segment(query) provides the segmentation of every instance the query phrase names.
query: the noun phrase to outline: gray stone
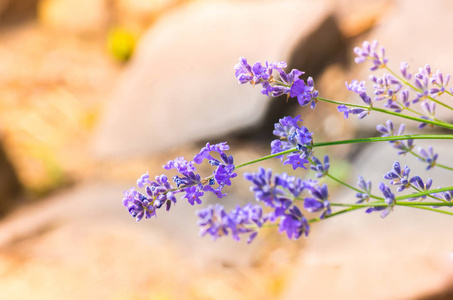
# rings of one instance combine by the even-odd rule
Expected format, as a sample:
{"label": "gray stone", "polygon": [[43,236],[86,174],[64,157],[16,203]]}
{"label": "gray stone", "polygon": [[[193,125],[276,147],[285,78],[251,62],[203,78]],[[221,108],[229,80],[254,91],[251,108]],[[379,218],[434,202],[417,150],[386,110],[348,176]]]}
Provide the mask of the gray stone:
{"label": "gray stone", "polygon": [[[164,17],[151,28],[142,39],[135,56],[117,86],[94,139],[94,151],[100,158],[146,155],[190,142],[215,138],[240,129],[254,125],[262,119],[271,100],[260,94],[259,87],[241,86],[234,77],[233,67],[241,56],[247,57],[250,62],[269,60],[274,61],[288,60],[296,46],[301,44],[329,18],[329,10],[324,2],[300,1],[217,2],[209,1],[192,3]],[[319,53],[327,53],[322,48],[314,46]],[[284,20],[276,20],[284,16]]]}
{"label": "gray stone", "polygon": [[[411,208],[395,207],[393,212],[384,219],[380,218],[379,213],[366,214],[363,210],[336,217],[314,226],[310,236],[307,240],[307,246],[300,255],[293,279],[282,299],[314,298],[319,299],[410,299],[428,294],[433,294],[447,288],[453,279],[453,242],[451,238],[452,216]],[[383,174],[389,171],[395,160],[410,167],[412,176],[419,175],[425,180],[430,177],[434,180],[433,187],[453,185],[451,171],[438,168],[429,171],[425,171],[425,165],[411,156],[396,157],[396,151],[386,144],[378,144],[368,148],[359,155],[354,163],[357,168],[348,182],[357,182],[357,176],[361,175],[373,182],[373,192],[379,194],[377,186],[382,179]],[[451,155],[451,141],[436,142],[436,149],[439,154],[439,163],[452,166],[453,162]],[[337,195],[331,195],[331,201],[349,203],[356,200],[352,191],[345,191]],[[427,148],[429,141],[420,141],[415,144]]]}

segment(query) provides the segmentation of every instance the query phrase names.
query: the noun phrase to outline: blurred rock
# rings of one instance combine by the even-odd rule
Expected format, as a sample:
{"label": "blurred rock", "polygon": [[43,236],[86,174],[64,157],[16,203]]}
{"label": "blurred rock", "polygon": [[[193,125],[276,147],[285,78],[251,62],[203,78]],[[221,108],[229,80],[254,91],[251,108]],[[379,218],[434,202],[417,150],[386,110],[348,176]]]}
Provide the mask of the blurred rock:
{"label": "blurred rock", "polygon": [[16,173],[12,165],[7,157],[2,145],[0,143],[0,216],[6,213],[9,209],[15,205],[14,201],[16,197],[20,195],[22,188]]}
{"label": "blurred rock", "polygon": [[[333,26],[324,26],[326,33],[318,30],[331,16],[329,8],[322,2],[303,1],[255,2],[224,2],[209,1],[192,3],[160,19],[146,34],[138,45],[137,51],[118,86],[114,89],[111,101],[100,124],[94,147],[98,156],[103,158],[123,156],[146,155],[190,142],[211,139],[257,124],[263,117],[269,104],[273,100],[260,94],[258,87],[240,86],[234,76],[234,66],[243,55],[252,63],[265,60],[274,61],[288,60],[300,46],[309,40],[314,43],[306,46],[317,50],[312,61],[327,54],[330,50],[316,45],[329,45],[327,41]],[[275,22],[265,16],[284,16],[285,22]],[[319,34],[317,39],[310,38],[315,31]]]}
{"label": "blurred rock", "polygon": [[116,12],[116,22],[125,27],[140,31],[148,27],[150,23],[171,7],[173,7],[182,0],[115,0],[114,5]]}
{"label": "blurred rock", "polygon": [[14,24],[22,21],[36,16],[37,6],[38,0],[0,0],[0,23],[5,24],[5,23],[10,24]]}
{"label": "blurred rock", "polygon": [[[397,206],[385,219],[381,219],[378,212],[367,214],[362,210],[329,219],[313,227],[307,242],[307,246],[301,254],[292,281],[282,299],[299,299],[303,294],[303,298],[332,299],[415,299],[423,295],[439,293],[453,283],[453,266],[451,230],[452,216],[418,209]],[[383,143],[368,148],[359,155],[354,163],[357,167],[348,182],[356,182],[359,174],[373,182],[373,193],[379,194],[378,185],[383,175],[390,170],[394,161],[398,160],[402,166],[407,165],[411,168],[411,176],[419,175],[425,182],[430,177],[434,179],[433,187],[446,187],[452,185],[451,171],[438,168],[426,171],[425,165],[412,156],[396,157],[396,150]],[[435,148],[439,154],[439,163],[453,165],[450,141],[436,141]],[[331,195],[331,202],[353,203],[355,197],[353,191],[345,191],[339,195]],[[426,147],[431,144],[427,141],[416,141],[416,145]]]}
{"label": "blurred rock", "polygon": [[46,26],[59,31],[81,34],[95,34],[105,31],[108,21],[109,13],[106,0],[41,0],[39,4],[38,11],[39,20]]}

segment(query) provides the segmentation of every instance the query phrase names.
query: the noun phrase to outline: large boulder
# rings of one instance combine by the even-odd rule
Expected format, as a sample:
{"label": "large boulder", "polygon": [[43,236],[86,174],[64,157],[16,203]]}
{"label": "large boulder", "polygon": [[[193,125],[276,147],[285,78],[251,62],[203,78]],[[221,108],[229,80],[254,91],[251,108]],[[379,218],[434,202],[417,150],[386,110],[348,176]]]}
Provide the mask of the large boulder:
{"label": "large boulder", "polygon": [[[142,38],[134,57],[117,86],[113,90],[111,101],[105,112],[94,140],[95,153],[101,158],[146,155],[194,141],[217,138],[234,131],[255,125],[262,119],[271,100],[260,94],[258,87],[240,86],[234,76],[233,67],[243,55],[252,63],[256,61],[275,61],[288,60],[294,56],[295,49],[315,48],[315,56],[309,59],[320,61],[337,49],[329,41],[339,41],[339,33],[326,3],[322,1],[289,1],[227,2],[207,1],[191,3],[160,19]],[[312,38],[315,32],[322,38]]]}

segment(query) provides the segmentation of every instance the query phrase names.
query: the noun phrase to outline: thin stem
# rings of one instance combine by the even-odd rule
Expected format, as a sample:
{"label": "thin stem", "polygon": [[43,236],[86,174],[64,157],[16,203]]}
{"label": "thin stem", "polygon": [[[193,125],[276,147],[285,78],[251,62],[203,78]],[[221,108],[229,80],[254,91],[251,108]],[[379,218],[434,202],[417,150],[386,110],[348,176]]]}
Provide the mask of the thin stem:
{"label": "thin stem", "polygon": [[326,217],[322,219],[320,218],[314,218],[307,221],[310,223],[310,224],[318,222],[332,217],[336,216],[352,211],[363,208],[361,207],[352,207],[332,213],[330,215],[324,216]]}
{"label": "thin stem", "polygon": [[318,100],[323,101],[329,103],[340,105],[344,105],[352,107],[361,108],[365,110],[370,110],[392,115],[403,118],[412,120],[417,122],[430,124],[450,129],[453,129],[453,125],[445,122],[428,120],[420,118],[410,116],[379,108],[361,105],[354,104],[343,102],[328,99],[320,97],[317,97]]}
{"label": "thin stem", "polygon": [[416,139],[453,139],[453,135],[435,135],[437,134],[429,135],[423,135],[405,135],[399,136],[379,137],[375,137],[365,138],[346,140],[335,141],[314,143],[312,147],[319,147],[337,145],[347,144],[362,143],[370,142],[391,141],[405,140]]}
{"label": "thin stem", "polygon": [[415,206],[409,206],[413,208],[414,208],[427,210],[436,212],[450,215],[453,215],[453,212],[451,212],[443,210],[433,208],[429,207]]}

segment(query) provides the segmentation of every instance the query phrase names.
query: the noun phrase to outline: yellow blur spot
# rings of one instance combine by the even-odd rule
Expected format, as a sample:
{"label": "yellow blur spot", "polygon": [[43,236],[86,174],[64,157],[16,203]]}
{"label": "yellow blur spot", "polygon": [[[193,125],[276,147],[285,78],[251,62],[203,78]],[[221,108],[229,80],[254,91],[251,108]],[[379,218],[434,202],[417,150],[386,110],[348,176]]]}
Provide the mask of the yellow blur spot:
{"label": "yellow blur spot", "polygon": [[134,51],[136,43],[136,38],[134,33],[123,28],[113,28],[109,33],[107,39],[107,44],[108,50],[111,56],[120,62],[124,62],[128,61],[131,57]]}

